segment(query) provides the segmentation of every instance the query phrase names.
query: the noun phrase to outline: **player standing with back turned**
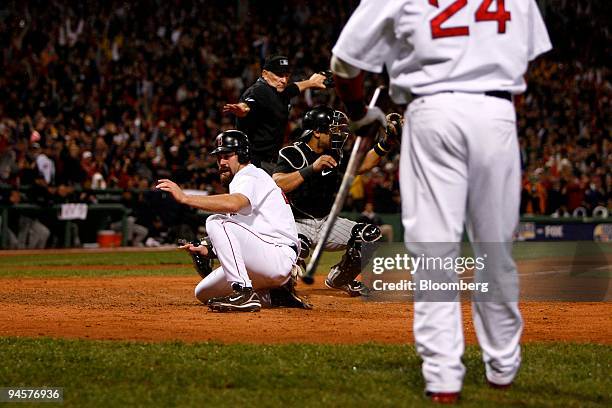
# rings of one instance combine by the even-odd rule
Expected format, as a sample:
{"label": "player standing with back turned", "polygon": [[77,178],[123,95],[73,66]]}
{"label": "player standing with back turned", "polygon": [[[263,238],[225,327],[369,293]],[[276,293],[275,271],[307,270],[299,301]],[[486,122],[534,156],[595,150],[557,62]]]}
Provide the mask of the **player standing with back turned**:
{"label": "player standing with back turned", "polygon": [[[510,250],[513,232],[518,223],[521,175],[515,112],[511,95],[521,93],[527,88],[523,77],[529,61],[552,48],[535,0],[508,1],[498,0],[398,0],[381,3],[375,0],[362,0],[344,28],[333,50],[332,64],[338,93],[346,105],[349,118],[357,128],[372,125],[377,119],[364,103],[362,70],[379,73],[385,65],[390,78],[390,94],[396,103],[406,103],[411,92],[414,98],[407,109],[401,149],[400,180],[405,241],[409,249],[419,248],[419,243],[458,243],[437,256],[457,256],[464,226],[478,256],[481,243],[498,243],[499,251],[475,279],[504,282],[504,291],[515,294],[509,299],[486,302],[473,302],[473,314],[476,333],[483,352],[487,381],[495,388],[510,386],[520,366],[520,340],[522,321],[518,306],[518,278]],[[460,301],[425,301],[416,293],[414,309],[414,332],[417,350],[422,358],[427,395],[435,402],[453,403],[458,400],[465,372],[461,359],[464,350]],[[417,273],[415,279],[426,279]]]}

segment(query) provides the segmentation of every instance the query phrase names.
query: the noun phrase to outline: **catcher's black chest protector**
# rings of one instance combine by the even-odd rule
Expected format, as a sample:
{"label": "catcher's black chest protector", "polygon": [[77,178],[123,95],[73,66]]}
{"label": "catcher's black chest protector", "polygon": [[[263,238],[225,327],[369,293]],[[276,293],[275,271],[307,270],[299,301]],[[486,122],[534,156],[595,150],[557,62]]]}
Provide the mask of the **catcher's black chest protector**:
{"label": "catcher's black chest protector", "polygon": [[[345,167],[344,163],[341,161],[336,169],[325,169],[320,173],[316,173],[307,179],[295,190],[287,194],[292,206],[295,219],[312,218],[318,219],[326,217],[330,213],[333,202],[340,185]],[[313,164],[322,154],[315,153],[305,142],[298,142],[293,145],[283,148],[279,153],[278,163],[275,172],[290,173]]]}

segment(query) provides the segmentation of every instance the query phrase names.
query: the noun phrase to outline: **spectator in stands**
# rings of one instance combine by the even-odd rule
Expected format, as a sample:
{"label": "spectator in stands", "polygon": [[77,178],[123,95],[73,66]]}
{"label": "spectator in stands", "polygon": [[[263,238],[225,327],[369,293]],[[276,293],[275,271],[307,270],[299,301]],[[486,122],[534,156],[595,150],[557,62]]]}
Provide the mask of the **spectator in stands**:
{"label": "spectator in stands", "polygon": [[608,195],[603,187],[601,178],[598,174],[591,177],[591,182],[585,192],[585,202],[587,210],[591,213],[595,207],[600,206],[607,206]]}
{"label": "spectator in stands", "polygon": [[[144,246],[144,241],[148,234],[148,228],[138,223],[138,212],[140,211],[142,204],[142,196],[137,196],[135,197],[132,191],[123,191],[121,202],[126,208],[135,210],[132,215],[127,215],[126,238],[128,245],[133,246],[140,247]],[[111,223],[111,229],[117,232],[123,233],[121,220]]]}
{"label": "spectator in stands", "polygon": [[551,215],[555,217],[565,217],[570,216],[567,207],[567,202],[566,197],[564,193],[564,188],[559,177],[555,177],[553,180],[551,189],[548,191],[547,200],[547,210],[546,214]]}
{"label": "spectator in stands", "polygon": [[157,247],[170,242],[168,239],[169,231],[167,225],[166,226],[160,216],[155,216],[152,220],[151,226],[149,229],[147,238],[145,244],[148,247]]}
{"label": "spectator in stands", "polygon": [[[12,215],[8,218],[9,228],[9,249],[42,249],[46,247],[50,235],[50,231],[38,218],[31,216],[26,216],[14,209]],[[21,193],[14,189],[10,194],[9,203],[14,206],[18,205],[22,199]]]}
{"label": "spectator in stands", "polygon": [[[178,164],[189,186],[214,192],[221,188],[214,180],[216,163],[205,153],[213,138],[232,121],[221,113],[224,101],[232,101],[260,76],[262,57],[276,53],[292,56],[293,65],[301,68],[294,75],[305,78],[328,67],[330,54],[325,44],[331,44],[358,0],[338,1],[309,0],[307,7],[288,2],[272,16],[251,1],[243,14],[235,3],[161,2],[151,14],[148,2],[94,2],[83,8],[79,2],[8,2],[0,22],[0,44],[5,52],[0,57],[0,181],[17,188],[33,185],[38,171],[28,149],[33,142],[45,147],[63,143],[58,161],[56,153],[47,155],[56,166],[55,184],[88,190],[94,173],[100,172],[109,187],[137,188],[140,182],[170,177],[171,165]],[[544,214],[571,212],[576,208],[603,202],[612,212],[612,148],[610,126],[612,91],[609,61],[611,43],[606,1],[540,0],[555,48],[551,54],[530,67],[527,93],[516,99],[524,177],[527,181],[538,168],[551,180],[536,186],[536,194],[525,194],[522,209]],[[380,164],[380,175],[369,179],[349,210],[354,210],[365,201],[373,201],[378,212],[397,212],[397,180],[393,154]],[[311,96],[306,92],[292,101],[288,129],[295,128],[308,106],[320,102],[343,110],[325,91]],[[30,194],[28,199],[38,202],[56,202],[46,187],[54,187],[49,177],[45,186],[34,187],[42,196]],[[183,161],[171,159],[171,146],[177,146]],[[591,175],[601,177],[601,185],[591,190]],[[375,86],[379,77],[372,76],[365,79]],[[85,199],[96,201],[94,197],[85,193]],[[30,140],[36,130],[39,140]]]}
{"label": "spectator in stands", "polygon": [[43,177],[46,183],[50,184],[55,181],[55,164],[53,160],[49,157],[50,147],[45,145],[44,150],[40,144],[35,142],[31,146],[33,155],[35,159],[36,164],[38,171]]}

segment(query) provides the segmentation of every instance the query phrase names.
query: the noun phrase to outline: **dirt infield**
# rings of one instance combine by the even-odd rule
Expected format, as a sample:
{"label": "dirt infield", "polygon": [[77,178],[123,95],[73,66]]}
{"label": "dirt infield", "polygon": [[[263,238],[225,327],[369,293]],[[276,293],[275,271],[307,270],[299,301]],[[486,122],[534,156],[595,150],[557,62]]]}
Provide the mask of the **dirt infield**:
{"label": "dirt infield", "polygon": [[[252,314],[221,314],[211,312],[194,299],[193,291],[198,277],[179,277],[43,278],[0,278],[0,336],[43,336],[73,338],[150,341],[180,340],[188,342],[209,341],[251,343],[282,343],[293,342],[316,343],[412,343],[412,307],[410,303],[383,303],[367,302],[324,288],[320,279],[313,287],[301,287],[300,292],[308,296],[316,308],[311,311],[288,309],[268,309]],[[523,342],[563,341],[603,343],[612,344],[612,303],[524,302],[521,307],[525,323]],[[468,304],[463,304],[464,325],[467,343],[476,343]]]}

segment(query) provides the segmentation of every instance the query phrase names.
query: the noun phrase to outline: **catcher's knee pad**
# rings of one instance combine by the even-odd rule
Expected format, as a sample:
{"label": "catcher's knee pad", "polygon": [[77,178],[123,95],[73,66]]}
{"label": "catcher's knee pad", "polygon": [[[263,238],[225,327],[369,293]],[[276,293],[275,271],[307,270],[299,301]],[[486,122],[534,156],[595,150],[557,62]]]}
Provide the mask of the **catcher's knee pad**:
{"label": "catcher's knee pad", "polygon": [[298,238],[300,242],[300,250],[298,256],[298,264],[303,265],[301,264],[305,265],[306,260],[309,256],[311,251],[312,243],[312,242],[306,235],[299,233],[298,234]]}
{"label": "catcher's knee pad", "polygon": [[351,237],[348,243],[348,246],[357,246],[362,243],[371,243],[376,241],[381,238],[381,232],[379,227],[375,225],[371,224],[362,223],[358,223],[351,229]]}
{"label": "catcher's knee pad", "polygon": [[211,241],[209,237],[206,237],[202,239],[197,239],[190,242],[195,246],[203,246],[207,247],[208,251],[208,255],[203,255],[194,252],[190,252],[193,262],[194,267],[197,273],[204,279],[212,272],[213,268],[213,260],[216,256],[213,250],[213,246]]}

